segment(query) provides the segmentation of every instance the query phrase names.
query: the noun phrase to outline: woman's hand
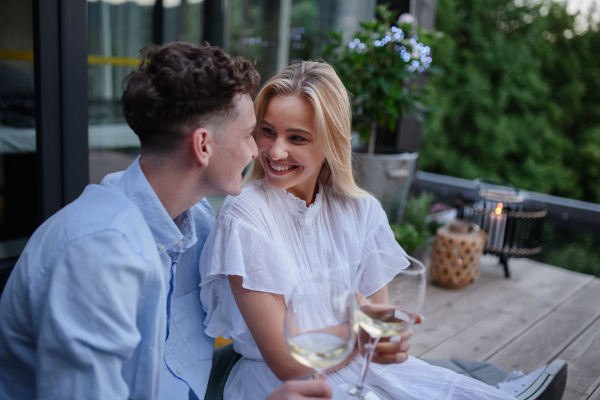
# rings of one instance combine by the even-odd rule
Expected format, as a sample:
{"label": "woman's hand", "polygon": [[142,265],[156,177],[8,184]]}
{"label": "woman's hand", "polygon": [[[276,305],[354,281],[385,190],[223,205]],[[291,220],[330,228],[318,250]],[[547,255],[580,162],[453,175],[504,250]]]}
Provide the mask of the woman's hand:
{"label": "woman's hand", "polygon": [[[411,328],[395,336],[380,339],[375,349],[372,361],[376,363],[383,364],[401,363],[407,360],[409,355],[408,352],[410,348],[410,339],[414,333]],[[374,341],[368,334],[367,332],[360,328],[358,343],[360,354],[365,355],[365,345],[368,346]],[[415,323],[420,323],[424,319],[420,314],[417,318]]]}
{"label": "woman's hand", "polygon": [[[408,352],[410,348],[410,339],[413,334],[412,328],[392,337],[380,339],[375,349],[372,361],[381,364],[402,363],[408,359]],[[361,309],[366,308],[377,308],[377,306],[384,306],[387,302],[387,288],[385,287],[377,292],[368,299],[360,293],[355,294],[357,301]],[[358,342],[360,350],[360,354],[365,354],[364,348],[369,345],[373,341],[366,331],[360,328]],[[421,323],[424,319],[422,315],[417,315],[415,324]],[[374,300],[378,301],[374,304],[370,302]]]}
{"label": "woman's hand", "polygon": [[[372,361],[381,364],[402,363],[408,359],[408,352],[410,348],[410,338],[412,337],[413,333],[412,329],[408,329],[398,335],[388,338],[381,339],[375,348],[375,352]],[[418,315],[414,324],[420,324],[424,319],[423,315]]]}
{"label": "woman's hand", "polygon": [[383,338],[380,340],[375,348],[375,352],[372,361],[381,364],[402,363],[408,359],[408,352],[410,348],[410,337],[414,334],[411,328],[397,335],[390,338]]}
{"label": "woman's hand", "polygon": [[290,381],[285,383],[284,385],[273,391],[267,400],[292,400],[315,399],[330,399],[333,394],[331,388],[325,381],[318,379],[314,380],[308,381]]}

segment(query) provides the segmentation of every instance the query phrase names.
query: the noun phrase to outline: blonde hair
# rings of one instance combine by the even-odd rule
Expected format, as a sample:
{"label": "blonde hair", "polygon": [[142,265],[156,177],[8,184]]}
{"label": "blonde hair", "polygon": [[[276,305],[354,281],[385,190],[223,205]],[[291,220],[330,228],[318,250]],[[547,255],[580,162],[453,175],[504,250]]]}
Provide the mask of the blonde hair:
{"label": "blonde hair", "polygon": [[[353,177],[352,164],[351,135],[351,118],[350,103],[347,91],[333,68],[325,62],[317,62],[306,61],[290,65],[268,81],[259,92],[254,102],[258,124],[253,136],[256,137],[270,101],[274,96],[296,96],[307,100],[314,109],[314,117],[315,143],[320,152],[324,155],[325,159],[318,178],[318,182],[325,186],[333,187],[338,193],[348,197],[361,197],[368,196],[367,192],[357,186]],[[260,162],[255,159],[244,182],[249,183],[265,177],[265,172]]]}

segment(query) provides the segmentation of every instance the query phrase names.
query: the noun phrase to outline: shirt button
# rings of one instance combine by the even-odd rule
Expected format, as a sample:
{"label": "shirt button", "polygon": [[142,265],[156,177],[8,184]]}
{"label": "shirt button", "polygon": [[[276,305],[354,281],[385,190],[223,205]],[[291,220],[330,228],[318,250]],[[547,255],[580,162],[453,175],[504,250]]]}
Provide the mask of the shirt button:
{"label": "shirt button", "polygon": [[322,281],[322,276],[323,275],[319,274],[316,277],[316,281],[317,283],[321,283]]}
{"label": "shirt button", "polygon": [[163,251],[165,248],[165,246],[161,244],[158,248],[159,248],[160,251]]}
{"label": "shirt button", "polygon": [[306,230],[305,228],[303,232],[305,235],[309,235],[310,234],[310,230],[307,228]]}
{"label": "shirt button", "polygon": [[177,244],[177,246],[182,246],[183,245],[183,241],[179,241]]}
{"label": "shirt button", "polygon": [[182,373],[183,372],[179,369],[176,370],[177,374],[181,375]]}

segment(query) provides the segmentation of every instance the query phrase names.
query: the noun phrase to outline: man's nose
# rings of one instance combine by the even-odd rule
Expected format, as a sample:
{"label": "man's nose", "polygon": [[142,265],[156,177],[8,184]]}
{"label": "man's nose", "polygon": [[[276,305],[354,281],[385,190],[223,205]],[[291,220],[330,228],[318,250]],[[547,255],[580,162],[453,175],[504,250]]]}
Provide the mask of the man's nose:
{"label": "man's nose", "polygon": [[288,154],[285,142],[281,139],[277,138],[273,143],[269,151],[269,154],[273,160],[275,160],[284,159],[288,157]]}

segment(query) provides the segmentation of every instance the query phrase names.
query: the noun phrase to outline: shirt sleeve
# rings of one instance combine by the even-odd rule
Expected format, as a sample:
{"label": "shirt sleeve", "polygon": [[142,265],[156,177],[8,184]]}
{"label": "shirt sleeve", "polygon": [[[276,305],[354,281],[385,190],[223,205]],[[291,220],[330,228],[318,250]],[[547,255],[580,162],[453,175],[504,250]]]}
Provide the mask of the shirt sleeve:
{"label": "shirt sleeve", "polygon": [[358,269],[359,279],[359,290],[367,297],[375,293],[391,280],[396,273],[400,270],[407,267],[409,263],[405,256],[406,253],[397,242],[386,215],[380,204],[372,197],[369,204],[368,220],[371,221],[368,228],[363,247],[360,264]]}
{"label": "shirt sleeve", "polygon": [[136,326],[139,300],[143,293],[147,280],[148,268],[139,255],[132,251],[125,236],[117,232],[112,231],[95,234],[69,242],[44,273],[50,275],[39,279],[49,279],[47,300],[40,310],[40,323],[36,330],[38,337],[36,387],[39,399],[129,399],[129,388],[122,375],[123,361],[131,357],[141,339],[141,335]]}

